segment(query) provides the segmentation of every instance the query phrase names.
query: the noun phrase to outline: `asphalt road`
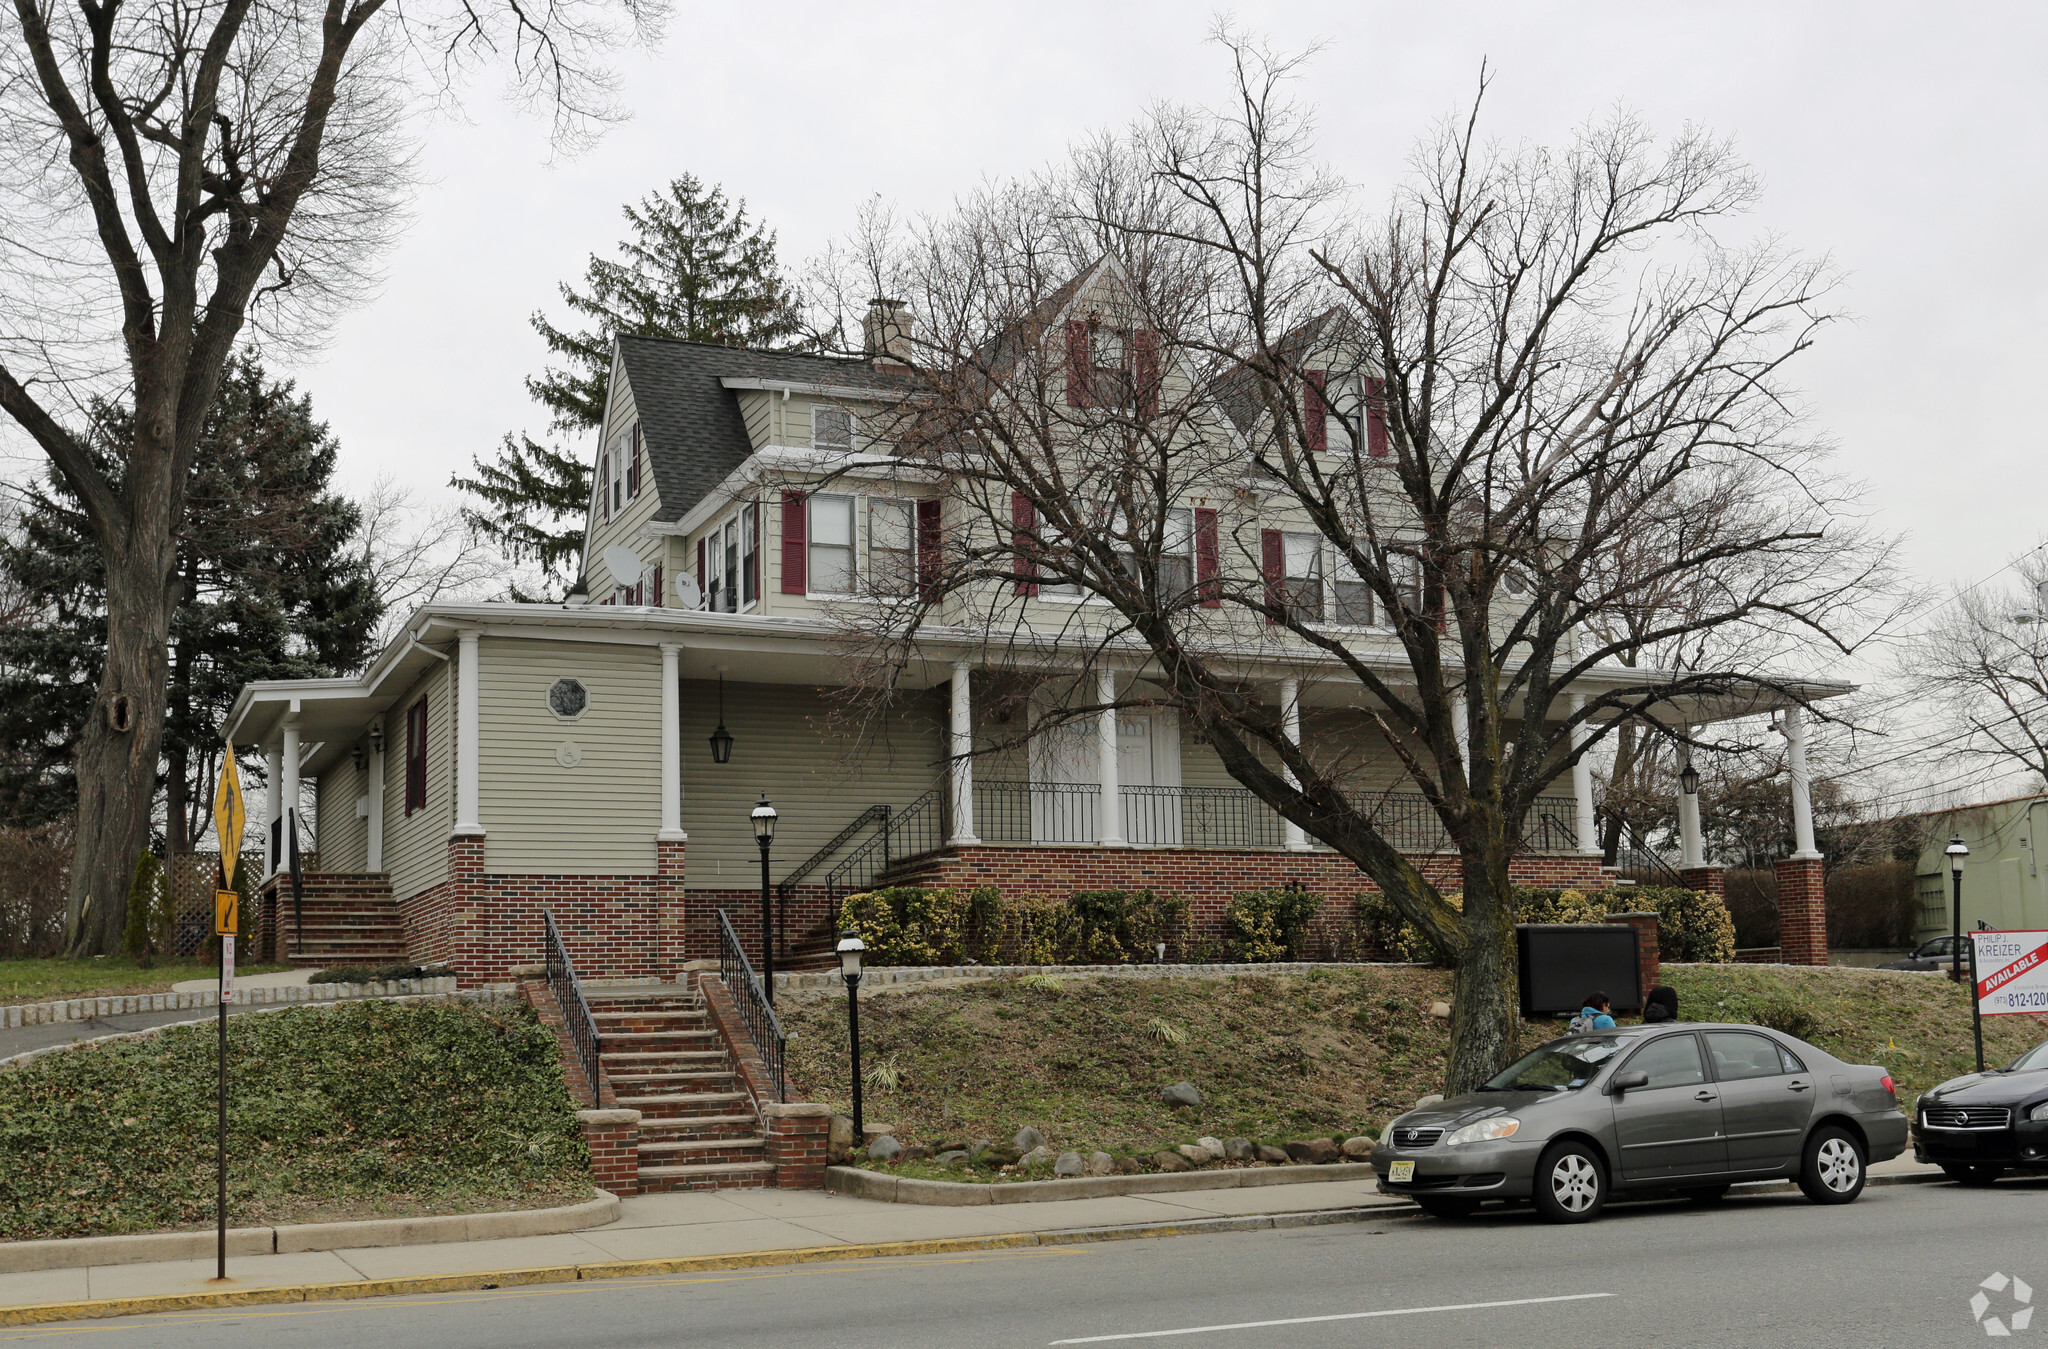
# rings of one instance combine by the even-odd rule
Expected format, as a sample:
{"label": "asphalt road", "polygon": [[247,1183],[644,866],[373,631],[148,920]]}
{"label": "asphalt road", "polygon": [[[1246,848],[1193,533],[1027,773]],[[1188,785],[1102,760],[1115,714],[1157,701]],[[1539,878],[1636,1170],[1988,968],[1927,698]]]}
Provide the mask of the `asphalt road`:
{"label": "asphalt road", "polygon": [[[1915,1346],[1982,1343],[1987,1336],[1969,1302],[1990,1275],[2016,1276],[2048,1307],[2048,1179],[1968,1192],[1947,1184],[1874,1188],[1848,1208],[1821,1208],[1794,1196],[1740,1198],[1708,1211],[1673,1202],[1619,1206],[1590,1227],[1551,1228],[1523,1210],[1452,1223],[1411,1214],[1342,1226],[538,1287],[446,1295],[88,1322],[0,1331],[0,1342],[193,1346],[516,1349],[526,1346],[746,1346],[750,1349],[942,1349],[1080,1344],[1213,1346],[1218,1349],[1396,1344],[1622,1349],[1656,1346]],[[2020,1304],[2007,1283],[1984,1313],[2009,1317]]]}

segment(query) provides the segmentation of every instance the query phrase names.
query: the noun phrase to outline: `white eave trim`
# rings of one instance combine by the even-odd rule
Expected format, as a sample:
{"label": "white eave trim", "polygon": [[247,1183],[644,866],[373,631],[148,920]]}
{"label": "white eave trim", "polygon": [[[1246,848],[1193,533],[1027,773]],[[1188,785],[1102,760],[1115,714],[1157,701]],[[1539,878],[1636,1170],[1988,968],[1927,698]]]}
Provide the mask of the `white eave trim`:
{"label": "white eave trim", "polygon": [[909,465],[891,455],[866,452],[820,451],[806,447],[770,445],[753,454],[676,521],[648,521],[638,529],[638,537],[649,539],[692,534],[729,509],[740,497],[767,481],[781,481],[789,474],[829,475],[860,480],[936,484],[946,481],[946,473]]}
{"label": "white eave trim", "polygon": [[720,378],[720,385],[727,390],[780,393],[786,396],[796,394],[837,399],[871,402],[890,402],[903,401],[907,391],[878,386],[863,386],[729,376]]}

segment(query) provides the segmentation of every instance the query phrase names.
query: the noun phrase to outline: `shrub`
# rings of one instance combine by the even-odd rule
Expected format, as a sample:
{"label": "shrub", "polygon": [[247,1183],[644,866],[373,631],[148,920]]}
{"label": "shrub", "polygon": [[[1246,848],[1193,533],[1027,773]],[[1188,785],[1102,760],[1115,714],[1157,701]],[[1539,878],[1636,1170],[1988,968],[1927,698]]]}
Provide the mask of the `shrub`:
{"label": "shrub", "polygon": [[309,983],[340,983],[361,984],[445,977],[453,976],[455,972],[449,965],[425,966],[410,964],[396,964],[382,967],[352,966],[339,966],[320,971],[309,977]]}
{"label": "shrub", "polygon": [[1755,869],[1732,869],[1726,873],[1727,907],[1735,926],[1737,948],[1771,947],[1780,944],[1776,901],[1776,875],[1771,868]]}
{"label": "shrub", "polygon": [[1824,1028],[1816,1015],[1806,1007],[1788,998],[1779,997],[1754,1008],[1752,1012],[1754,1023],[1809,1042],[1824,1033]]}
{"label": "shrub", "polygon": [[1635,903],[1642,910],[1658,913],[1660,959],[1676,963],[1733,961],[1736,947],[1735,924],[1724,901],[1710,893],[1674,887],[1638,886],[1634,891]]}
{"label": "shrub", "polygon": [[[1734,959],[1735,928],[1727,906],[1715,895],[1673,887],[1640,886],[1611,891],[1541,890],[1517,888],[1517,922],[1572,924],[1603,922],[1609,915],[1628,912],[1658,913],[1660,959],[1673,962],[1724,962]],[[1441,961],[1438,955],[1416,927],[1406,922],[1383,892],[1361,893],[1356,901],[1362,923],[1388,958],[1413,961]],[[1454,907],[1461,907],[1461,896],[1447,896]]]}
{"label": "shrub", "polygon": [[842,905],[841,928],[855,930],[867,947],[867,961],[879,966],[951,965],[963,962],[969,897],[953,889],[895,885],[848,896]]}
{"label": "shrub", "polygon": [[1226,914],[1238,958],[1248,961],[1297,960],[1305,931],[1320,907],[1320,898],[1305,889],[1281,888],[1243,891],[1234,894]]}
{"label": "shrub", "polygon": [[1160,895],[1148,888],[1140,891],[1100,890],[1077,892],[1066,901],[1073,920],[1069,939],[1075,962],[1118,963],[1154,959],[1159,941],[1173,946],[1187,902],[1178,895]]}

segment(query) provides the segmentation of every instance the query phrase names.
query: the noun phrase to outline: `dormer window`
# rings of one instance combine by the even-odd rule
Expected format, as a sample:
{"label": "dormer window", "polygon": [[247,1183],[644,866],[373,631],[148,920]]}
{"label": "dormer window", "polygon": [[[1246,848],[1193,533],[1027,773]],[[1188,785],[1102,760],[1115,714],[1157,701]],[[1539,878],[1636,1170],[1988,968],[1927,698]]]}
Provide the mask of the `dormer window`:
{"label": "dormer window", "polygon": [[854,420],[850,410],[840,406],[817,405],[812,408],[812,445],[814,449],[849,452],[853,449]]}
{"label": "dormer window", "polygon": [[1066,329],[1068,404],[1077,407],[1093,406],[1148,415],[1157,411],[1159,377],[1158,334],[1152,329],[1115,327],[1094,318],[1070,321]]}

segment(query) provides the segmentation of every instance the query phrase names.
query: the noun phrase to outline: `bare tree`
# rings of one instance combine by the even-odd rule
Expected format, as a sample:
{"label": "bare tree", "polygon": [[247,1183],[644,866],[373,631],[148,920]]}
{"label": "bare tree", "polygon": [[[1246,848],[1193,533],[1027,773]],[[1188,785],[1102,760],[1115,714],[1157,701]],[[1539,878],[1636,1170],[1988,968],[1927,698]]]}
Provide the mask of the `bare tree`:
{"label": "bare tree", "polygon": [[[1784,369],[1828,320],[1829,272],[1773,243],[1723,239],[1758,189],[1727,144],[1690,129],[1661,147],[1627,114],[1585,126],[1558,150],[1482,142],[1475,109],[1419,145],[1409,180],[1384,210],[1366,213],[1313,161],[1308,115],[1285,97],[1296,61],[1224,33],[1236,77],[1224,112],[1165,108],[1031,182],[984,189],[941,218],[902,222],[876,211],[842,252],[831,304],[884,295],[909,304],[917,327],[897,349],[915,387],[901,423],[875,435],[950,481],[944,546],[896,602],[849,611],[846,629],[882,689],[933,631],[982,633],[988,659],[1029,680],[1080,670],[1065,717],[1143,702],[1175,708],[1241,785],[1363,870],[1456,968],[1448,1091],[1483,1083],[1516,1052],[1513,857],[1538,793],[1625,725],[1667,733],[1703,701],[1759,706],[1808,698],[1809,649],[1849,650],[1885,561],[1798,415]],[[1368,749],[1422,795],[1459,855],[1456,882],[1440,888],[1394,843]],[[1281,676],[1319,683],[1366,720],[1378,743],[1297,733],[1270,691]],[[1681,652],[1672,668],[1616,669],[1626,651]],[[1047,589],[1093,597],[1048,621]]]}
{"label": "bare tree", "polygon": [[1937,620],[1905,649],[1902,666],[1908,690],[1934,710],[1933,752],[1952,763],[1998,774],[2021,770],[2048,783],[2048,561],[2037,547],[2013,563],[2023,584],[1958,591]]}
{"label": "bare tree", "polygon": [[377,638],[379,647],[390,640],[418,607],[441,600],[480,601],[503,594],[507,567],[503,559],[471,531],[461,509],[451,505],[431,506],[420,503],[412,490],[383,475],[358,503],[364,519],[358,541],[383,606],[384,625]]}
{"label": "bare tree", "polygon": [[[553,111],[559,134],[574,139],[611,114],[603,55],[629,36],[650,37],[661,0],[572,0],[549,6],[332,0],[309,6],[234,0],[13,0],[0,24],[0,168],[11,188],[0,210],[0,403],[77,492],[107,564],[108,658],[77,759],[80,795],[66,944],[75,953],[114,950],[121,936],[128,867],[145,842],[163,719],[169,615],[180,598],[174,564],[194,446],[230,351],[248,324],[278,343],[314,339],[332,314],[376,280],[369,262],[397,222],[409,182],[411,115],[450,92],[466,67],[496,59],[509,62],[514,90]],[[109,395],[132,405],[134,430],[117,479],[100,471],[84,448],[79,410]]]}

